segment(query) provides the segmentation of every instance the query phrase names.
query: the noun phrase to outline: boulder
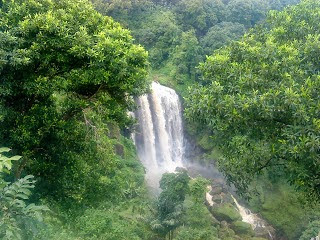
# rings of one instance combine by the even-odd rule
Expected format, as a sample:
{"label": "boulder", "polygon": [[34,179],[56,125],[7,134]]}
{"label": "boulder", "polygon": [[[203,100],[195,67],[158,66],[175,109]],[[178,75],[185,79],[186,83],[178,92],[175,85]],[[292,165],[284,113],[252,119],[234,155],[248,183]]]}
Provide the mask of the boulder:
{"label": "boulder", "polygon": [[248,223],[241,221],[236,221],[232,223],[230,227],[234,230],[236,234],[243,235],[247,235],[254,236],[254,232],[251,225]]}
{"label": "boulder", "polygon": [[212,196],[216,195],[220,195],[218,194],[222,193],[223,190],[221,186],[212,186],[212,191],[211,189],[210,193]]}
{"label": "boulder", "polygon": [[230,193],[226,193],[225,195],[224,193],[222,194],[223,198],[223,202],[226,203],[233,204],[234,202],[234,201]]}
{"label": "boulder", "polygon": [[231,222],[239,220],[241,220],[241,216],[239,213],[232,204],[227,203],[212,207],[211,211],[213,215],[217,220],[222,221]]}
{"label": "boulder", "polygon": [[257,237],[258,237],[266,239],[274,239],[274,238],[276,234],[275,235],[275,230],[272,226],[268,225],[267,224],[266,222],[265,225],[261,226],[257,226],[254,230],[256,238]]}
{"label": "boulder", "polygon": [[220,195],[215,195],[213,196],[212,197],[212,201],[218,204],[222,203],[222,196]]}

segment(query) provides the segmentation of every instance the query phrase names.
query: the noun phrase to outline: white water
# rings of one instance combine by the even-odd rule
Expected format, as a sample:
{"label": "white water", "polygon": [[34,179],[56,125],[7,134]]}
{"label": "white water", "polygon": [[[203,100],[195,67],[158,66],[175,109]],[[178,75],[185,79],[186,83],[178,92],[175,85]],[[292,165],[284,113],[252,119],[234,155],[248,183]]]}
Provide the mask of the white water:
{"label": "white water", "polygon": [[[254,230],[257,228],[261,228],[266,229],[265,221],[261,219],[258,215],[253,213],[248,209],[240,205],[233,195],[231,195],[233,199],[242,218],[242,221],[250,224]],[[273,237],[270,231],[268,230],[267,229],[269,239],[273,240]]]}
{"label": "white water", "polygon": [[213,188],[209,185],[208,187],[207,185],[206,200],[210,207],[211,205],[211,207],[216,203],[213,202],[212,197],[213,197],[210,193],[212,189]]}
{"label": "white water", "polygon": [[163,173],[168,172],[174,172],[177,167],[183,167],[184,142],[182,120],[182,113],[179,98],[174,90],[163,86],[158,83],[154,82],[152,84],[152,90],[150,94],[144,95],[137,99],[138,110],[134,114],[139,123],[138,130],[133,137],[137,147],[139,157],[147,170],[146,179],[149,185],[154,188],[158,188],[158,183]]}
{"label": "white water", "polygon": [[254,229],[259,226],[260,227],[265,227],[263,222],[261,220],[257,215],[252,213],[249,209],[247,209],[239,204],[237,200],[235,199],[233,195],[231,195],[237,207],[242,218],[242,221],[250,224],[253,228]]}

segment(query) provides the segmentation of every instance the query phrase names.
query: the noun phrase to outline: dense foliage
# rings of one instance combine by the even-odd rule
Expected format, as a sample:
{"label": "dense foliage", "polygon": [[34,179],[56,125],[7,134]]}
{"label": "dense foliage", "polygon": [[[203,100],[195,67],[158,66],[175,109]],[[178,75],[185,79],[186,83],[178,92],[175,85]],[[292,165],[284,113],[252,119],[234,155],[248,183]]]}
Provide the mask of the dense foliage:
{"label": "dense foliage", "polygon": [[188,192],[188,184],[190,179],[187,173],[184,170],[183,172],[173,173],[165,173],[162,177],[160,183],[160,187],[162,190],[158,199],[157,206],[157,218],[151,224],[152,228],[160,234],[160,236],[166,237],[168,234],[168,239],[171,240],[173,239],[173,230],[177,228],[181,223],[181,218],[183,214],[183,203]]}
{"label": "dense foliage", "polygon": [[217,221],[212,216],[204,203],[205,195],[209,181],[202,178],[197,178],[191,179],[188,175],[186,171],[179,171],[176,173],[167,173],[163,175],[160,184],[162,190],[156,202],[157,207],[154,215],[150,222],[151,227],[158,235],[160,239],[185,240],[215,240],[219,239],[219,232],[217,228]]}
{"label": "dense foliage", "polygon": [[320,2],[313,0],[306,0],[300,4],[280,12],[271,12],[265,24],[256,28],[240,40],[216,52],[205,61],[200,67],[204,75],[201,84],[190,89],[189,95],[186,99],[187,103],[186,116],[191,121],[197,122],[199,127],[206,128],[217,148],[223,153],[219,160],[219,165],[229,180],[237,186],[239,190],[245,190],[252,179],[267,168],[276,178],[277,174],[286,178],[289,183],[305,193],[312,199],[320,199],[319,124],[319,86],[320,80],[319,69],[319,38]]}
{"label": "dense foliage", "polygon": [[[133,97],[144,93],[148,88],[146,77],[148,63],[147,54],[141,46],[135,45],[129,31],[124,29],[110,18],[97,13],[87,0],[39,0],[21,1],[1,1],[0,43],[0,142],[13,148],[14,153],[20,153],[23,157],[21,161],[15,161],[11,174],[7,172],[6,179],[18,179],[16,183],[8,184],[1,182],[1,225],[0,235],[25,239],[118,239],[150,239],[152,234],[144,223],[137,220],[147,212],[148,197],[144,185],[144,170],[138,160],[132,142],[123,134],[132,121],[127,115],[127,111],[134,107]],[[42,224],[36,218],[43,209],[29,203],[40,199],[50,205],[51,213],[47,214]],[[18,158],[1,156],[0,168],[11,166],[10,162]],[[34,181],[27,174],[33,174],[37,180],[33,196],[28,188],[34,187]],[[9,200],[14,197],[14,204]]]}
{"label": "dense foliage", "polygon": [[308,240],[316,237],[320,237],[319,234],[320,236],[319,228],[320,230],[320,221],[312,221],[314,222],[310,223],[307,229],[307,230],[304,231],[302,236],[298,239],[301,240]]}
{"label": "dense foliage", "polygon": [[306,204],[302,194],[297,193],[294,188],[285,182],[285,179],[279,181],[279,178],[271,179],[265,176],[259,176],[258,178],[251,186],[251,188],[258,193],[253,196],[249,203],[250,209],[261,214],[265,220],[272,224],[272,226],[276,228],[278,238],[299,239],[303,231],[308,228],[308,224],[320,218],[320,205]]}
{"label": "dense foliage", "polygon": [[31,190],[34,186],[35,181],[33,179],[34,177],[30,175],[11,183],[4,181],[4,174],[10,172],[12,165],[12,161],[18,161],[22,156],[7,156],[11,149],[3,147],[0,150],[0,210],[1,208],[0,217],[0,238],[6,240],[18,240],[30,238],[36,234],[39,225],[42,221],[42,213],[49,210],[46,206],[37,206],[33,203],[29,204],[27,202],[31,194]]}
{"label": "dense foliage", "polygon": [[264,20],[267,13],[270,9],[281,9],[285,6],[291,4],[296,4],[300,0],[233,0],[229,1],[217,0],[183,0],[167,1],[145,0],[128,0],[124,1],[112,0],[92,0],[98,11],[111,16],[132,30],[134,38],[148,50],[150,54],[150,59],[153,69],[153,77],[156,78],[158,74],[162,72],[161,69],[169,68],[166,78],[171,77],[171,81],[166,84],[173,86],[177,84],[184,84],[189,79],[196,80],[199,76],[195,69],[199,62],[204,60],[206,55],[212,54],[214,50],[231,42],[241,37],[247,29]]}
{"label": "dense foliage", "polygon": [[[129,130],[133,122],[127,113],[135,108],[133,99],[148,90],[149,80],[157,80],[184,92],[189,83],[199,82],[186,99],[189,128],[193,129],[199,144],[206,153],[207,160],[221,156],[219,163],[231,182],[235,183],[243,191],[257,173],[264,172],[269,176],[256,181],[255,190],[258,194],[250,201],[250,206],[276,227],[278,236],[290,239],[306,239],[316,236],[319,226],[317,207],[302,208],[298,195],[278,178],[284,178],[313,198],[319,196],[318,125],[319,36],[319,2],[308,0],[295,8],[280,13],[272,12],[266,22],[259,26],[238,42],[233,43],[252,27],[263,22],[270,9],[282,10],[285,6],[301,2],[296,0],[93,0],[93,7],[89,0],[2,0],[0,6],[0,144],[13,147],[13,154],[6,148],[0,148],[0,239],[57,240],[63,239],[140,240],[170,239],[174,240],[261,239],[253,237],[251,226],[242,222],[230,196],[219,185],[212,200],[216,202],[214,207],[205,204],[205,196],[210,182],[201,178],[191,179],[184,170],[163,175],[160,184],[162,192],[152,201],[144,183],[144,170],[136,155],[135,147],[129,137]],[[204,79],[196,66],[215,50],[231,43],[228,47],[217,51],[200,66]],[[231,213],[237,216],[233,222],[220,217]],[[152,67],[147,79],[148,59]],[[141,43],[149,52],[149,56],[143,48],[135,43]],[[121,26],[129,27],[132,33]]]}
{"label": "dense foliage", "polygon": [[[120,169],[126,164],[119,161],[123,155],[123,147],[116,143],[120,138],[117,128],[126,126],[130,122],[127,116],[127,110],[133,106],[132,97],[147,91],[148,84],[145,79],[147,63],[147,54],[142,47],[133,44],[133,40],[128,31],[124,29],[110,18],[97,13],[87,0],[62,1],[40,0],[18,1],[3,1],[0,13],[1,20],[0,25],[1,44],[0,59],[0,108],[2,113],[0,135],[0,141],[13,148],[24,158],[15,171],[18,178],[26,171],[34,175],[39,179],[43,194],[50,194],[58,198],[67,197],[80,202],[94,192],[96,197],[105,195],[105,190],[115,188],[117,179],[122,174]],[[121,154],[115,155],[115,151]]]}

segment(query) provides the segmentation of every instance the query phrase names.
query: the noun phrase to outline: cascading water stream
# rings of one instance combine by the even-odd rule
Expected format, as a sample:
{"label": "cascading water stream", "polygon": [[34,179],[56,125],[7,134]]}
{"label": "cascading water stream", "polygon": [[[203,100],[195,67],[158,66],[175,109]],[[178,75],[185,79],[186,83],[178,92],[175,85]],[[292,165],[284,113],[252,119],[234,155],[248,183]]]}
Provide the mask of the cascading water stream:
{"label": "cascading water stream", "polygon": [[[254,230],[257,228],[262,228],[262,229],[266,228],[266,224],[264,220],[261,219],[258,215],[253,213],[248,209],[239,204],[236,198],[232,195],[231,196],[232,198],[237,207],[238,210],[242,218],[242,221],[250,224]],[[273,236],[269,230],[266,231],[268,231],[269,239],[272,240],[273,238]]]}
{"label": "cascading water stream", "polygon": [[181,106],[179,97],[174,90],[163,86],[153,81],[152,86],[152,90],[150,94],[143,95],[136,100],[138,106],[138,110],[134,114],[139,123],[138,128],[134,136],[134,140],[137,147],[139,157],[147,170],[146,179],[149,185],[154,188],[158,188],[158,183],[163,173],[168,172],[174,172],[177,167],[182,167],[183,165],[184,143]]}
{"label": "cascading water stream", "polygon": [[235,199],[233,195],[231,195],[236,205],[243,220],[245,222],[249,223],[253,228],[254,229],[257,227],[264,227],[264,223],[261,220],[257,215],[252,213],[249,209],[247,209],[239,204],[237,200]]}

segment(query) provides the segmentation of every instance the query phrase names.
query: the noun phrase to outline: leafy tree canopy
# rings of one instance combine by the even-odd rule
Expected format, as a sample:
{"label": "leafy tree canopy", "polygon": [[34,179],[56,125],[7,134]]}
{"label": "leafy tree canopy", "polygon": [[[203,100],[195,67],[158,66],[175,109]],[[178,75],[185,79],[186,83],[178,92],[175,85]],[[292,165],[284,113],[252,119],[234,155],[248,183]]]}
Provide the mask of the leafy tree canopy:
{"label": "leafy tree canopy", "polygon": [[155,231],[159,233],[162,237],[168,236],[168,239],[171,240],[173,236],[173,232],[181,223],[181,218],[183,214],[183,203],[187,194],[189,190],[188,186],[190,178],[185,170],[175,173],[165,173],[162,177],[160,183],[160,188],[163,190],[160,195],[157,202],[157,214],[156,219],[151,222],[151,228]]}
{"label": "leafy tree canopy", "polygon": [[[99,180],[100,175],[96,176],[96,181],[105,182],[106,174],[115,175],[114,170],[117,162],[111,141],[107,138],[108,122],[115,120],[120,127],[128,124],[127,110],[133,106],[132,97],[147,91],[148,83],[145,79],[147,64],[147,54],[141,46],[135,45],[129,31],[122,28],[119,24],[95,11],[90,2],[83,0],[43,0],[17,1],[3,0],[0,12],[0,102],[1,118],[0,141],[9,146],[15,146],[15,151],[23,155],[23,160],[17,168],[16,177],[20,176],[24,169],[45,181],[52,195],[56,191],[76,192],[81,197],[80,186],[90,185],[90,180],[86,181],[81,174],[94,175],[92,171],[98,171],[105,177]],[[90,164],[102,166],[104,168],[91,168]],[[65,185],[62,189],[62,180]],[[78,185],[72,185],[75,181]]]}
{"label": "leafy tree canopy", "polygon": [[[187,41],[183,38],[190,36],[192,45],[188,47],[191,51],[187,52],[196,64],[204,60],[205,54],[211,54],[216,49],[221,47],[233,40],[239,39],[246,30],[265,19],[267,12],[271,9],[281,9],[285,6],[298,3],[301,0],[230,0],[226,1],[222,0],[92,0],[96,9],[102,13],[112,17],[131,29],[136,40],[141,44],[147,48],[150,53],[150,61],[154,69],[166,68],[166,64],[172,65],[170,75],[178,84],[187,79],[198,80],[195,76],[195,65],[182,67],[183,63],[175,61],[185,53],[184,47]],[[182,53],[179,52],[181,48]]]}
{"label": "leafy tree canopy", "polygon": [[197,122],[200,128],[206,128],[211,133],[212,141],[222,152],[222,156],[218,161],[227,178],[241,190],[245,190],[252,179],[266,169],[273,173],[282,172],[286,179],[299,190],[305,193],[312,199],[320,199],[320,164],[319,159],[320,140],[319,99],[320,77],[320,47],[320,2],[315,0],[305,0],[300,4],[280,12],[271,12],[265,24],[256,28],[237,42],[216,52],[211,56],[200,67],[204,76],[201,86],[196,86],[190,89],[187,101],[186,117],[191,121]]}

